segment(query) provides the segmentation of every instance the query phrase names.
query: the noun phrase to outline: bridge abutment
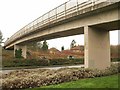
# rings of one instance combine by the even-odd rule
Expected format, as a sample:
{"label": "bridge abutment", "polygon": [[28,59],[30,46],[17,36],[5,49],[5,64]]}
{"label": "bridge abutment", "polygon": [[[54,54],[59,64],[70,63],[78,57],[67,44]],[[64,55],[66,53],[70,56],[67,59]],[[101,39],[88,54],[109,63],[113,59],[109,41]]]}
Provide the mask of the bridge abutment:
{"label": "bridge abutment", "polygon": [[109,31],[100,29],[93,28],[88,26],[86,26],[84,27],[84,31],[85,47],[85,57],[84,55],[85,61],[85,68],[94,68],[101,69],[105,69],[105,68],[110,66],[110,42]]}
{"label": "bridge abutment", "polygon": [[26,60],[27,56],[26,54],[27,50],[27,46],[25,45],[14,45],[14,58],[15,56],[15,50],[18,49],[16,50],[21,49],[22,49],[22,58],[23,56]]}

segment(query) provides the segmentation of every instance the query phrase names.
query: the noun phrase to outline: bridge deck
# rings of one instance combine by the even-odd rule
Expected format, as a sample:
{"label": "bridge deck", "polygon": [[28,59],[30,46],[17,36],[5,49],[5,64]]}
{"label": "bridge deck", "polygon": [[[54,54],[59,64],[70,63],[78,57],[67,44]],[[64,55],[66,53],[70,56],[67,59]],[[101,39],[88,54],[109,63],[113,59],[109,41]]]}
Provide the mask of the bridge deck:
{"label": "bridge deck", "polygon": [[76,17],[74,16],[79,16],[90,11],[91,11],[101,8],[105,6],[111,5],[112,4],[116,2],[108,2],[108,0],[89,0],[81,3],[81,0],[71,0],[67,2],[65,2],[65,3],[50,11],[33,21],[27,25],[25,26],[13,35],[5,42],[5,46],[7,46],[19,39],[28,35],[31,33],[37,32],[39,30],[46,30],[43,28],[47,28],[51,27],[56,24],[60,24],[60,22],[64,22],[70,19],[71,18]]}

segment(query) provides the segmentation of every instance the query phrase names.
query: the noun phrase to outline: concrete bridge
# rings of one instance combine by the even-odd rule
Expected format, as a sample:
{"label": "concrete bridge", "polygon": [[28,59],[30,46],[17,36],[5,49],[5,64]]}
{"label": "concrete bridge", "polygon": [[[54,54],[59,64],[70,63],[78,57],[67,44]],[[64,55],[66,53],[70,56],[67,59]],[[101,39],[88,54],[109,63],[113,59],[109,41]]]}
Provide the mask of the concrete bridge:
{"label": "concrete bridge", "polygon": [[70,0],[48,12],[25,26],[13,35],[6,41],[4,46],[5,46],[6,49],[10,49],[14,48],[14,50],[20,48],[21,48],[23,52],[22,53],[23,57],[26,58],[27,44],[28,43],[32,41],[45,40],[57,38],[74,35],[83,34],[84,34],[85,46],[85,67],[88,68],[94,68],[103,69],[110,66],[110,42],[109,31],[114,30],[119,30],[120,28],[118,24],[120,23],[120,19],[119,15],[120,11],[119,6],[120,4],[120,0],[89,0],[81,3],[81,0]]}

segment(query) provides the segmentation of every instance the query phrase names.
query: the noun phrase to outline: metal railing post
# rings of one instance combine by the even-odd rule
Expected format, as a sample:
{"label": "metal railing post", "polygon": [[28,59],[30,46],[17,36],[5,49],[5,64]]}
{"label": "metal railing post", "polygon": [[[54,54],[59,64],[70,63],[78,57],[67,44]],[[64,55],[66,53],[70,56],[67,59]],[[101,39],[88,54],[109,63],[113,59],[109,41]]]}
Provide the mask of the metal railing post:
{"label": "metal railing post", "polygon": [[66,3],[68,2],[65,2],[65,11],[64,9],[65,15],[65,19],[66,17]]}
{"label": "metal railing post", "polygon": [[92,9],[93,11],[94,4],[94,0],[92,0]]}
{"label": "metal railing post", "polygon": [[77,0],[76,4],[77,3],[76,7],[77,11],[77,16],[79,14],[78,11],[78,0]]}
{"label": "metal railing post", "polygon": [[55,14],[56,20],[54,21],[57,21],[57,7],[55,10]]}

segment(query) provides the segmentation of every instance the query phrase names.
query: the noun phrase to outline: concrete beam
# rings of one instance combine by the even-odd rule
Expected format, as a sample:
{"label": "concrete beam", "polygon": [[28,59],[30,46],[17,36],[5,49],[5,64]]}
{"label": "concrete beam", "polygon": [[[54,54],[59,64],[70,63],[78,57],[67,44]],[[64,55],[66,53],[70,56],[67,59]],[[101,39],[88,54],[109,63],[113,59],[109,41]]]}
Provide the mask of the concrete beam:
{"label": "concrete beam", "polygon": [[16,50],[21,49],[22,49],[22,55],[26,60],[27,56],[27,53],[26,55],[27,50],[27,46],[25,44],[24,46],[20,45],[14,45],[14,57],[15,55],[15,50],[18,49]]}
{"label": "concrete beam", "polygon": [[109,31],[96,29],[91,27],[85,26],[84,28],[84,32],[85,48],[85,68],[94,68],[101,69],[105,69],[105,68],[110,66],[110,44]]}

